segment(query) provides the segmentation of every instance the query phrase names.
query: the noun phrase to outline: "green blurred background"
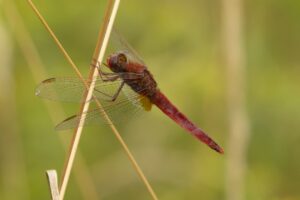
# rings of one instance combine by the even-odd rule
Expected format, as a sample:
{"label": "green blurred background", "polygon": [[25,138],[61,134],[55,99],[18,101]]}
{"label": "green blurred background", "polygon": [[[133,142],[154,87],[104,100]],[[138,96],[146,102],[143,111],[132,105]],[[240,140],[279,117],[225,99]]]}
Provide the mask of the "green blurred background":
{"label": "green blurred background", "polygon": [[[179,127],[156,109],[118,128],[160,199],[166,200],[187,199],[234,199],[265,200],[274,199],[295,200],[300,198],[300,131],[300,1],[293,0],[251,1],[244,1],[240,8],[242,38],[240,44],[245,69],[240,78],[244,84],[241,89],[245,94],[245,102],[240,105],[246,117],[241,123],[246,123],[249,129],[241,130],[242,146],[231,142],[230,131],[230,122],[235,122],[239,128],[239,120],[230,119],[230,105],[235,103],[228,98],[230,87],[227,82],[231,79],[227,72],[225,57],[228,50],[223,41],[224,9],[227,1],[192,0],[184,1],[145,1],[131,0],[121,2],[116,21],[116,27],[135,49],[140,53],[158,82],[161,89],[182,111],[211,135],[225,150],[225,155],[219,155],[187,134]],[[51,199],[44,170],[56,169],[61,176],[66,154],[62,141],[71,141],[71,132],[59,133],[54,131],[55,124],[78,111],[79,105],[45,101],[33,95],[37,83],[49,77],[60,76],[76,76],[26,1],[1,0],[0,5],[0,186],[0,200],[25,199]],[[124,152],[109,127],[85,127],[80,144],[80,154],[77,158],[66,193],[66,199],[152,199],[131,166]],[[107,2],[92,0],[82,2],[52,0],[54,1],[34,1],[83,74],[87,76],[100,25]],[[230,182],[232,171],[245,171],[238,176],[241,182]],[[237,165],[231,162],[235,152],[241,152]],[[38,54],[31,53],[32,46],[27,36],[32,39]],[[60,104],[66,114],[61,114]],[[37,55],[42,63],[35,60]],[[233,20],[231,25],[236,26]]]}

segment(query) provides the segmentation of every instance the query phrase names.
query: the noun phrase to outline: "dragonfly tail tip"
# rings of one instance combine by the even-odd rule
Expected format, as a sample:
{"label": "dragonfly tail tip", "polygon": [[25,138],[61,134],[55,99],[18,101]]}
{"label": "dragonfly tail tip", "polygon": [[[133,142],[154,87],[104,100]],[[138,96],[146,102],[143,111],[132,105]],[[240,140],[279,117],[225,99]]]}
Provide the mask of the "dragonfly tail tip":
{"label": "dragonfly tail tip", "polygon": [[224,150],[218,145],[216,143],[213,145],[209,145],[212,149],[221,154],[224,154]]}

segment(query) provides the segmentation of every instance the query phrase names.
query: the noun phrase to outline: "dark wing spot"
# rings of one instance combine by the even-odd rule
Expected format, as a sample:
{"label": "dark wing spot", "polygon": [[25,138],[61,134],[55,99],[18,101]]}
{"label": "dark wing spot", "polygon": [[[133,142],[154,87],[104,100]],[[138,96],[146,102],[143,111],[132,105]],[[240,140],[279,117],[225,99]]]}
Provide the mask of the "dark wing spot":
{"label": "dark wing spot", "polygon": [[44,83],[49,83],[57,81],[56,80],[56,78],[51,78],[47,79],[41,82]]}

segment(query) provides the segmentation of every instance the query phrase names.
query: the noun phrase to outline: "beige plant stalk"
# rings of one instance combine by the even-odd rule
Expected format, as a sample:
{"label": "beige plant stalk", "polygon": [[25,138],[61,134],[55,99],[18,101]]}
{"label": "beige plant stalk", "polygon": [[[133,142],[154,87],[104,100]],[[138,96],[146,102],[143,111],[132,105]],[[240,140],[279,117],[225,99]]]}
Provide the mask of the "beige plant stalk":
{"label": "beige plant stalk", "polygon": [[[94,53],[93,57],[92,62],[95,66],[97,61],[101,63],[104,57],[104,55],[109,39],[110,34],[112,29],[114,20],[119,6],[120,0],[109,0],[109,1],[104,20],[103,25],[99,31],[98,40]],[[64,198],[65,193],[70,174],[75,157],[80,138],[82,132],[85,119],[83,114],[82,117],[74,133],[69,153],[63,175],[62,182],[59,193],[61,200]],[[90,85],[87,83],[80,73],[78,69],[57,38],[43,17],[32,2],[33,1],[28,0],[29,3],[58,46],[79,77],[83,82],[86,87],[87,91],[84,99],[91,99],[93,96],[94,82],[92,81]],[[122,146],[129,159],[133,166],[136,172],[139,176],[145,185],[150,194],[153,199],[158,199],[147,179],[139,166],[131,153],[129,149],[116,128],[104,111],[103,114],[104,118],[108,121],[113,132],[116,137]],[[90,75],[88,80],[93,80],[97,78],[98,73],[95,67],[91,67]],[[85,102],[81,105],[80,114],[88,110],[90,101],[82,101]],[[100,109],[102,108],[101,104],[95,97],[95,101]]]}
{"label": "beige plant stalk", "polygon": [[[13,1],[6,0],[3,4],[4,12],[7,19],[10,25],[15,38],[22,52],[24,57],[28,64],[29,69],[36,83],[40,82],[40,77],[46,77],[46,68],[33,41],[31,36],[25,26],[22,18],[18,12],[17,8]],[[83,199],[90,200],[94,200],[99,199],[98,193],[90,175],[87,167],[83,157],[78,151],[77,154],[77,160],[76,165],[74,169],[75,180],[81,193]],[[54,123],[57,118],[62,118],[66,116],[60,104],[49,104],[45,103],[45,105],[51,118]],[[67,149],[70,142],[66,140],[61,134],[57,134],[64,148]]]}
{"label": "beige plant stalk", "polygon": [[226,173],[226,194],[228,200],[241,200],[245,199],[245,175],[247,164],[247,151],[250,131],[249,130],[249,121],[246,106],[246,76],[245,71],[246,67],[245,58],[245,52],[243,32],[243,0],[223,0],[222,3],[223,10],[222,21],[222,32],[224,48],[224,57],[227,70],[227,98],[229,127],[229,136],[227,148]]}

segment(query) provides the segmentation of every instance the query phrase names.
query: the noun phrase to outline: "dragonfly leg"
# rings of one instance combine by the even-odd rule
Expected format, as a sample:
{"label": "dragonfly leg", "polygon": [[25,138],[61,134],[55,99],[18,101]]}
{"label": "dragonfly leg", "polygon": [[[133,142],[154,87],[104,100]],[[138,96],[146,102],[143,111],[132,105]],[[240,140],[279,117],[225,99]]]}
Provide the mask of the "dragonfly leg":
{"label": "dragonfly leg", "polygon": [[115,101],[119,95],[125,83],[123,80],[122,82],[116,93],[114,94],[111,100],[111,101]]}
{"label": "dragonfly leg", "polygon": [[116,100],[120,93],[122,89],[125,84],[125,83],[123,80],[120,86],[114,95],[110,95],[95,88],[94,91],[95,91],[107,97],[108,97],[107,101],[112,101],[112,102]]}
{"label": "dragonfly leg", "polygon": [[112,97],[112,96],[95,88],[94,91],[95,91],[111,99]]}
{"label": "dragonfly leg", "polygon": [[[98,73],[100,77],[104,82],[109,81],[113,81],[117,79],[117,78],[114,77],[119,75],[115,74],[117,73],[105,72],[101,69],[101,65],[99,61],[95,59],[92,59],[98,63],[96,65],[92,63],[91,66],[95,67],[96,69],[97,67]],[[103,65],[107,66],[106,62],[105,64],[104,62]],[[112,77],[114,78],[111,78]]]}
{"label": "dragonfly leg", "polygon": [[98,68],[97,66],[98,73],[103,82],[107,82],[110,81],[112,82],[118,79],[119,77],[119,75],[115,73],[112,73],[104,72],[100,69],[102,68]]}
{"label": "dragonfly leg", "polygon": [[102,81],[105,82],[113,82],[120,78],[119,76],[115,74],[109,77],[109,76],[101,74],[100,72],[99,75]]}
{"label": "dragonfly leg", "polygon": [[[100,68],[101,66],[101,64],[97,59],[93,58],[94,63],[93,61],[91,64],[91,66],[95,67],[96,68]],[[105,63],[102,64],[105,65],[107,68],[107,64]],[[94,64],[95,63],[97,64]]]}

